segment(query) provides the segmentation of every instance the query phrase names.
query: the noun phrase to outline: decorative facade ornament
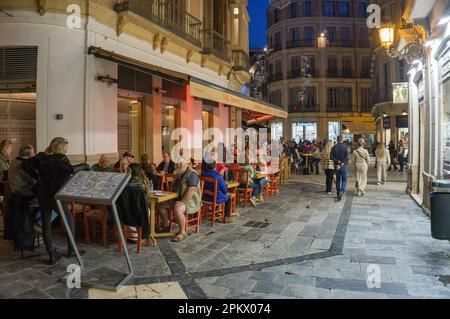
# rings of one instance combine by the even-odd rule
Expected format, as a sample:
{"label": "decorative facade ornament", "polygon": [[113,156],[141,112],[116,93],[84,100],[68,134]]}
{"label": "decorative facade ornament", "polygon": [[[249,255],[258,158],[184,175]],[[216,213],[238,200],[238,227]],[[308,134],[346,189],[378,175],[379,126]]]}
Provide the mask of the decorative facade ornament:
{"label": "decorative facade ornament", "polygon": [[166,51],[168,43],[168,41],[167,37],[163,36],[165,37],[162,37],[160,47],[160,51],[162,55],[165,51]]}
{"label": "decorative facade ornament", "polygon": [[154,51],[158,49],[159,48],[162,36],[160,33],[156,33],[155,35],[154,33],[153,40],[153,49]]}
{"label": "decorative facade ornament", "polygon": [[124,28],[128,22],[129,22],[128,17],[124,16],[120,16],[117,23],[116,30],[117,36],[120,36],[122,33]]}
{"label": "decorative facade ornament", "polygon": [[47,1],[45,0],[38,0],[38,11],[41,16],[45,15],[47,10]]}
{"label": "decorative facade ornament", "polygon": [[191,61],[192,55],[193,57],[194,51],[192,50],[188,50],[186,54],[186,62],[188,65]]}
{"label": "decorative facade ornament", "polygon": [[203,68],[205,67],[208,60],[208,55],[204,55],[206,54],[202,55],[201,63],[201,67]]}

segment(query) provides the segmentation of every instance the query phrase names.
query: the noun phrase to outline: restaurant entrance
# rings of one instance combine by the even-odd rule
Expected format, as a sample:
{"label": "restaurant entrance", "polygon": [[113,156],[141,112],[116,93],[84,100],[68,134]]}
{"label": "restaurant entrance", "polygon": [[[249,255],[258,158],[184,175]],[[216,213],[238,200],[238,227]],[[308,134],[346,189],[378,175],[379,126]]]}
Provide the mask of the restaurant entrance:
{"label": "restaurant entrance", "polygon": [[119,95],[118,100],[118,149],[119,155],[129,151],[138,159],[140,158],[144,151],[143,130],[144,125],[143,120],[143,98],[138,98],[134,99],[129,97],[124,97]]}

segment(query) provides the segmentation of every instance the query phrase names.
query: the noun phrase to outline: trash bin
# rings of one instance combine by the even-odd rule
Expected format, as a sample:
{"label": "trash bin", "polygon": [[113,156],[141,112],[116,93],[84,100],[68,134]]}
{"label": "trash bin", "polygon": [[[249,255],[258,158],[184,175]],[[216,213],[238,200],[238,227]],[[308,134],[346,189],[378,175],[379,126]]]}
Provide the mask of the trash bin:
{"label": "trash bin", "polygon": [[450,239],[450,180],[438,180],[432,183],[434,189],[431,195],[431,227],[432,237],[436,239],[445,240]]}

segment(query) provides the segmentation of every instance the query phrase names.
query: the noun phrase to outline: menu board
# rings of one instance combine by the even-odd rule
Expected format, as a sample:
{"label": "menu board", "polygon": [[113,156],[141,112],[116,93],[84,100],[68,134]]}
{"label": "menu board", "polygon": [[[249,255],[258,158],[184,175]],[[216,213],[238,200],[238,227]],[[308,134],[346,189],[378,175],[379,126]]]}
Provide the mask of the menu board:
{"label": "menu board", "polygon": [[81,201],[85,200],[88,201],[92,200],[109,202],[114,200],[116,194],[120,192],[129,179],[129,175],[126,174],[103,172],[80,171],[68,181],[64,187],[54,196],[58,199],[63,199],[72,198]]}

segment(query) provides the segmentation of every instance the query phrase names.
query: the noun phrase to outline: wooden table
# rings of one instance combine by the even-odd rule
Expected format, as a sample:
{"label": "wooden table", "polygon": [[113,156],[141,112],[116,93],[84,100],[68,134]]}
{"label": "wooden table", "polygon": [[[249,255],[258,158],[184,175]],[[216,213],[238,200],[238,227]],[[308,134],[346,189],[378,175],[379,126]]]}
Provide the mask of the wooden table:
{"label": "wooden table", "polygon": [[238,188],[240,184],[239,182],[234,182],[230,181],[228,182],[227,183],[227,188],[228,190],[232,190],[232,194],[233,193],[235,197],[234,208],[235,209],[234,214],[230,215],[233,217],[234,216],[240,216],[240,213],[236,212],[237,197],[237,188]]}
{"label": "wooden table", "polygon": [[240,185],[239,182],[234,182],[231,181],[227,182],[227,188],[230,189],[236,188]]}
{"label": "wooden table", "polygon": [[176,236],[178,234],[173,232],[160,233],[156,233],[156,204],[158,204],[172,200],[174,200],[178,198],[178,193],[175,193],[163,192],[167,194],[163,196],[159,196],[153,195],[151,194],[146,197],[148,198],[150,205],[150,238],[154,243],[156,247],[157,243],[155,238],[160,237]]}

